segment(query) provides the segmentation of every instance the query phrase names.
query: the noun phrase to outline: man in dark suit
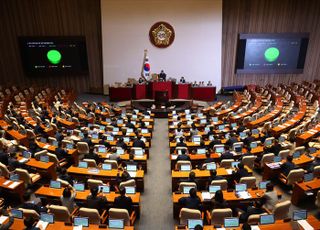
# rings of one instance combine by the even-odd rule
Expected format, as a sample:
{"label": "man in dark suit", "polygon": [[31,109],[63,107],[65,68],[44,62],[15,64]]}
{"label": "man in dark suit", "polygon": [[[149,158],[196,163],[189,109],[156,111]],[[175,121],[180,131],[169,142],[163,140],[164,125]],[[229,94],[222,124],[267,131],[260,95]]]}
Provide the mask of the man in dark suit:
{"label": "man in dark suit", "polygon": [[282,147],[281,144],[280,145],[277,139],[275,139],[273,145],[269,148],[268,146],[265,151],[265,152],[272,153],[274,153],[277,157],[279,153],[280,152]]}
{"label": "man in dark suit", "polygon": [[210,157],[212,156],[211,155],[210,151],[207,151],[206,154],[206,158],[203,163],[205,164],[208,163],[215,162],[215,159]]}
{"label": "man in dark suit", "polygon": [[0,162],[5,165],[8,165],[8,162],[9,156],[5,149],[5,148],[2,142],[0,142]]}
{"label": "man in dark suit", "polygon": [[127,150],[128,146],[127,145],[124,141],[123,137],[119,137],[119,138],[116,145],[117,147],[121,147],[122,149]]}
{"label": "man in dark suit", "polygon": [[125,126],[128,128],[135,129],[135,126],[132,122],[131,124],[131,120],[129,117]]}
{"label": "man in dark suit", "polygon": [[249,216],[252,215],[257,214],[261,214],[265,212],[266,212],[262,207],[262,202],[258,201],[255,201],[254,206],[249,206],[246,212],[242,213],[239,218],[241,223],[243,223],[247,222]]}
{"label": "man in dark suit", "polygon": [[209,184],[210,183],[215,180],[219,180],[226,179],[224,177],[220,176],[217,175],[217,171],[215,170],[210,170],[210,176],[208,180],[209,180]]}
{"label": "man in dark suit", "polygon": [[68,152],[63,148],[62,147],[62,142],[58,142],[58,146],[55,151],[57,158],[60,160],[64,158],[69,158]]}
{"label": "man in dark suit", "polygon": [[87,198],[86,201],[86,207],[88,208],[97,209],[101,215],[103,211],[103,210],[107,208],[107,199],[103,196],[98,196],[98,187],[93,187],[90,189],[91,193]]}
{"label": "man in dark suit", "polygon": [[66,180],[65,181],[69,182],[69,184],[73,186],[73,180],[72,176],[71,176],[68,174],[66,169],[65,168],[61,168],[60,176],[58,177],[62,180]]}
{"label": "man in dark suit", "polygon": [[226,145],[230,146],[231,147],[232,147],[234,143],[238,142],[238,139],[235,133],[233,131],[230,135],[230,137],[228,141],[227,140]]}
{"label": "man in dark suit", "polygon": [[91,146],[92,148],[93,144],[91,140],[91,138],[89,138],[89,136],[87,132],[85,133],[84,134],[84,138],[83,136],[82,142],[83,142],[87,143],[90,148]]}
{"label": "man in dark suit", "polygon": [[234,155],[230,152],[227,146],[224,147],[226,148],[224,153],[221,154],[220,158],[221,160],[226,159],[233,159]]}
{"label": "man in dark suit", "polygon": [[129,214],[131,214],[132,210],[132,201],[131,197],[127,197],[126,195],[126,191],[124,187],[119,189],[120,194],[121,195],[115,198],[113,207],[116,208],[124,209],[128,210]]}
{"label": "man in dark suit", "polygon": [[181,149],[181,155],[178,155],[177,160],[176,158],[177,161],[181,160],[190,161],[190,157],[186,154],[186,149]]}
{"label": "man in dark suit", "polygon": [[176,147],[187,147],[186,143],[184,143],[184,137],[180,137],[179,140],[179,141],[176,145]]}
{"label": "man in dark suit", "polygon": [[214,145],[221,144],[221,139],[220,141],[217,135],[214,135],[214,139],[209,143],[209,149],[213,150],[214,149]]}
{"label": "man in dark suit", "polygon": [[98,162],[99,164],[100,159],[98,155],[99,154],[97,154],[93,152],[90,152],[84,155],[84,159],[94,159],[98,165]]}
{"label": "man in dark suit", "polygon": [[199,197],[197,196],[197,192],[195,188],[191,188],[189,192],[190,197],[183,197],[178,200],[178,202],[182,207],[192,209],[196,209],[201,211],[201,201]]}
{"label": "man in dark suit", "polygon": [[238,167],[236,170],[237,171],[233,173],[233,179],[238,182],[240,181],[240,178],[249,176],[249,172],[248,171],[241,162],[240,164],[239,162]]}
{"label": "man in dark suit", "polygon": [[159,81],[166,81],[166,75],[162,69],[159,75]]}
{"label": "man in dark suit", "polygon": [[281,165],[281,171],[285,176],[289,176],[287,175],[291,172],[290,171],[296,168],[296,165],[291,161],[293,161],[293,157],[292,155],[288,155],[287,157],[287,161]]}
{"label": "man in dark suit", "polygon": [[137,133],[136,135],[137,137],[135,141],[133,143],[133,147],[140,147],[144,149],[145,148],[145,144],[141,139],[141,135]]}
{"label": "man in dark suit", "polygon": [[247,132],[249,133],[246,135],[248,135],[243,141],[245,146],[250,146],[250,143],[255,141],[255,138],[253,137],[251,132]]}

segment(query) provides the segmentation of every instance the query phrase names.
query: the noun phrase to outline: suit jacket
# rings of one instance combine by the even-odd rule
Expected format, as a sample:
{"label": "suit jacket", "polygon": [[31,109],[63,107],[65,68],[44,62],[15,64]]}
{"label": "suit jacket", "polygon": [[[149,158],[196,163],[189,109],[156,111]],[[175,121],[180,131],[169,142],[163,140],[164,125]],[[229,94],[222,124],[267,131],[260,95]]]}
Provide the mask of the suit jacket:
{"label": "suit jacket", "polygon": [[189,156],[184,154],[185,155],[178,155],[177,159],[175,160],[180,161],[178,160],[190,161],[190,157]]}
{"label": "suit jacket", "polygon": [[233,155],[230,151],[226,151],[226,152],[222,154],[220,158],[221,160],[226,159],[233,159],[234,156]]}
{"label": "suit jacket", "polygon": [[60,148],[56,148],[56,152],[55,150],[57,158],[60,160],[66,157],[68,157],[68,155],[67,151],[63,150],[65,149]]}
{"label": "suit jacket", "polygon": [[97,209],[101,215],[102,211],[103,213],[103,210],[107,208],[107,199],[105,197],[101,197],[97,196],[98,197],[92,197],[92,195],[89,195],[87,198],[86,203],[86,207],[88,208]]}
{"label": "suit jacket", "polygon": [[119,142],[115,145],[118,147],[121,147],[122,149],[127,150],[127,144],[124,142]]}
{"label": "suit jacket", "polygon": [[239,169],[237,172],[233,173],[233,177],[235,181],[236,180],[238,183],[240,180],[240,178],[249,176],[249,174],[247,170],[248,169],[243,168],[245,169]]}
{"label": "suit jacket", "polygon": [[231,147],[232,147],[234,143],[238,142],[238,139],[235,137],[231,137],[226,143],[226,145],[230,146]]}
{"label": "suit jacket", "polygon": [[114,203],[114,208],[117,208],[129,210],[128,211],[130,215],[132,211],[132,201],[131,197],[123,196],[119,196],[115,198]]}
{"label": "suit jacket", "polygon": [[281,165],[281,169],[282,173],[286,176],[288,176],[288,174],[289,174],[291,170],[296,168],[296,165],[294,163],[290,162],[285,162],[285,163]]}
{"label": "suit jacket", "polygon": [[185,208],[201,210],[201,201],[199,197],[191,198],[193,197],[184,197],[180,198],[178,202],[181,206]]}
{"label": "suit jacket", "polygon": [[219,140],[212,140],[209,144],[209,148],[212,149],[213,149],[214,145],[219,144],[221,144],[221,141]]}
{"label": "suit jacket", "polygon": [[8,165],[8,161],[9,157],[8,154],[2,151],[0,151],[0,162],[4,164],[4,165]]}
{"label": "suit jacket", "polygon": [[176,147],[187,147],[187,144],[183,142],[178,142],[176,145]]}
{"label": "suit jacket", "polygon": [[145,148],[145,144],[142,140],[136,139],[133,143],[133,147],[140,147],[144,149]]}
{"label": "suit jacket", "polygon": [[97,164],[99,161],[100,160],[98,155],[96,154],[91,154],[89,153],[84,155],[84,159],[94,159],[96,162]]}

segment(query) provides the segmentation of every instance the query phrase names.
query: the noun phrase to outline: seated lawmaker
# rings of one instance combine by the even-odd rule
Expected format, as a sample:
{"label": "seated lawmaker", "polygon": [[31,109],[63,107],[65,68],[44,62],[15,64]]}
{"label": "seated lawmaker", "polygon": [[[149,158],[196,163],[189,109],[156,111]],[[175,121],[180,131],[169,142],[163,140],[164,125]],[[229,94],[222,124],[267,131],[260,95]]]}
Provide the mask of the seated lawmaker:
{"label": "seated lawmaker", "polygon": [[227,203],[224,198],[222,190],[218,190],[215,192],[215,196],[211,199],[213,200],[211,200],[213,209],[221,209],[226,208],[228,207]]}
{"label": "seated lawmaker", "polygon": [[189,197],[183,197],[178,200],[178,202],[182,207],[192,209],[196,209],[201,211],[201,200],[197,195],[197,190],[195,188],[191,188],[189,192]]}
{"label": "seated lawmaker", "polygon": [[186,161],[190,161],[190,158],[188,154],[186,154],[186,149],[181,149],[181,154],[179,155],[178,156],[176,160],[178,161],[182,160]]}
{"label": "seated lawmaker", "polygon": [[145,145],[144,141],[141,140],[142,136],[138,133],[136,133],[136,138],[133,143],[133,147],[141,147],[139,148],[145,149],[146,146]]}
{"label": "seated lawmaker", "polygon": [[208,180],[210,185],[212,181],[217,180],[221,180],[226,179],[222,176],[218,176],[217,173],[217,172],[215,169],[211,170],[210,171],[210,176]]}
{"label": "seated lawmaker", "polygon": [[101,215],[103,211],[103,210],[107,209],[107,199],[102,195],[98,195],[99,190],[97,186],[96,186],[90,189],[91,194],[87,197],[86,201],[86,205],[84,205],[88,208],[96,209],[98,210]]}
{"label": "seated lawmaker", "polygon": [[113,206],[115,208],[126,209],[130,215],[133,209],[133,203],[131,197],[126,196],[126,191],[125,187],[119,189],[120,195],[121,196],[116,197],[114,201]]}
{"label": "seated lawmaker", "polygon": [[128,146],[127,145],[124,141],[123,137],[119,137],[116,144],[117,147],[121,147],[122,149],[127,150]]}
{"label": "seated lawmaker", "polygon": [[270,211],[274,211],[273,210],[275,206],[279,201],[279,197],[277,193],[274,189],[274,188],[273,184],[269,182],[266,186],[266,191],[263,196],[262,199],[264,206],[264,207]]}
{"label": "seated lawmaker", "polygon": [[233,159],[234,156],[229,149],[229,147],[227,146],[225,146],[225,151],[221,154],[220,158],[221,160],[226,159]]}
{"label": "seated lawmaker", "polygon": [[211,158],[211,152],[210,151],[206,151],[206,158],[203,162],[203,164],[205,164],[215,162],[215,159],[213,158]]}
{"label": "seated lawmaker", "polygon": [[296,166],[293,162],[293,157],[292,155],[288,155],[287,157],[287,161],[286,162],[282,164],[280,168],[282,173],[286,176],[289,176],[287,175],[291,172],[290,171],[296,168]]}
{"label": "seated lawmaker", "polygon": [[232,176],[233,174],[233,179],[237,182],[239,182],[242,177],[246,177],[249,176],[249,172],[248,171],[241,162],[240,164],[239,162],[237,169],[236,167],[236,171],[234,172],[233,172]]}
{"label": "seated lawmaker", "polygon": [[184,137],[180,137],[179,140],[179,142],[177,142],[176,147],[187,147],[187,145],[184,141]]}
{"label": "seated lawmaker", "polygon": [[258,201],[255,201],[254,205],[248,207],[246,212],[242,213],[239,218],[240,222],[243,223],[247,222],[250,215],[261,214],[266,212],[262,207],[262,202],[257,200]]}
{"label": "seated lawmaker", "polygon": [[158,77],[159,81],[166,81],[166,75],[162,69],[159,75],[159,79]]}
{"label": "seated lawmaker", "polygon": [[99,155],[95,153],[90,151],[90,152],[84,155],[84,159],[93,159],[97,162],[95,163],[98,164],[100,160]]}

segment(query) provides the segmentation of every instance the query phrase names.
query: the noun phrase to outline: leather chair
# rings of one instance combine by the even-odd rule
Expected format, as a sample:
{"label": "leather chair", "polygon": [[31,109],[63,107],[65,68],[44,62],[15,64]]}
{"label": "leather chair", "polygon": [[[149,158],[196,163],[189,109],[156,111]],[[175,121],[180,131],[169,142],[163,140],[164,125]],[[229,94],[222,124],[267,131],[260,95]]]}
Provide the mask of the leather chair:
{"label": "leather chair", "polygon": [[84,217],[89,217],[89,223],[92,224],[97,224],[95,225],[104,224],[106,222],[107,216],[107,212],[105,209],[101,215],[100,215],[97,209],[85,208],[84,209],[83,207],[79,209],[78,215]]}
{"label": "leather chair", "polygon": [[129,213],[126,209],[110,208],[109,211],[109,218],[112,219],[123,219],[125,224],[125,226],[133,226],[136,218],[136,215],[134,211],[133,211],[130,216]]}
{"label": "leather chair", "polygon": [[184,189],[184,187],[195,187],[193,188],[197,189],[197,187],[196,183],[192,182],[181,182],[180,181],[178,190],[182,193]]}
{"label": "leather chair", "polygon": [[285,175],[281,173],[279,177],[280,181],[286,185],[292,185],[296,182],[302,181],[304,176],[304,170],[302,169],[292,169],[288,175],[289,176],[285,176]]}
{"label": "leather chair", "polygon": [[88,163],[88,167],[97,168],[97,165],[95,160],[93,159],[83,159],[81,160]]}
{"label": "leather chair", "polygon": [[248,177],[244,177],[240,178],[240,179],[239,183],[243,183],[247,185],[247,188],[255,188],[256,186],[256,177],[252,176]]}
{"label": "leather chair", "polygon": [[182,225],[186,225],[187,224],[187,220],[190,219],[202,219],[202,216],[200,211],[195,209],[182,208],[180,211],[179,217],[180,221],[181,226]]}
{"label": "leather chair", "polygon": [[23,181],[24,181],[25,185],[25,187],[29,187],[27,186],[32,185],[34,184],[39,180],[41,179],[41,176],[38,174],[29,173],[27,170],[19,168],[16,168],[14,171],[15,173],[19,175],[19,179]]}
{"label": "leather chair", "polygon": [[289,200],[285,201],[284,201],[276,204],[274,208],[273,212],[275,219],[275,220],[279,220],[284,219],[288,217],[289,211],[291,205],[291,201]]}
{"label": "leather chair", "polygon": [[245,164],[248,168],[253,169],[254,167],[254,162],[256,158],[256,156],[245,156],[241,159],[243,160],[241,161],[244,166]]}
{"label": "leather chair", "polygon": [[176,165],[176,169],[179,170],[181,170],[181,166],[184,165],[190,165],[190,169],[192,169],[192,165],[190,161],[189,161],[179,160],[181,161],[177,161]]}
{"label": "leather chair", "polygon": [[215,180],[211,181],[211,185],[216,185],[221,187],[221,190],[227,190],[228,188],[228,181],[226,179],[222,179],[220,180]]}
{"label": "leather chair", "polygon": [[223,168],[231,168],[232,166],[232,162],[234,162],[234,159],[223,159],[222,161],[221,159],[220,167]]}
{"label": "leather chair", "polygon": [[104,160],[104,163],[111,164],[111,168],[114,169],[118,169],[118,164],[116,160],[110,160],[106,159],[108,160]]}
{"label": "leather chair", "polygon": [[223,225],[224,223],[224,219],[228,217],[232,217],[232,210],[229,208],[226,208],[222,209],[213,209],[211,212],[211,213],[208,211],[206,212],[207,216],[207,220],[210,225]]}
{"label": "leather chair", "polygon": [[91,188],[100,186],[104,184],[102,180],[90,179],[88,179],[87,182],[88,188],[91,189]]}
{"label": "leather chair", "polygon": [[31,216],[32,217],[37,220],[41,219],[40,218],[40,216],[35,210],[27,209],[20,208],[17,210],[21,210],[23,213],[23,217],[26,218]]}
{"label": "leather chair", "polygon": [[10,172],[7,167],[7,166],[0,162],[0,175],[6,178],[7,179],[11,178],[10,177]]}
{"label": "leather chair", "polygon": [[120,189],[124,187],[130,187],[128,186],[132,187],[136,187],[136,181],[134,179],[130,179],[130,180],[123,182],[120,183],[119,186]]}
{"label": "leather chair", "polygon": [[[71,223],[73,214],[70,214],[70,213],[67,207],[58,205],[50,205],[48,208],[48,212],[55,215],[54,216],[55,221],[59,221],[67,223]],[[78,209],[76,209],[72,212],[74,213],[78,211]]]}

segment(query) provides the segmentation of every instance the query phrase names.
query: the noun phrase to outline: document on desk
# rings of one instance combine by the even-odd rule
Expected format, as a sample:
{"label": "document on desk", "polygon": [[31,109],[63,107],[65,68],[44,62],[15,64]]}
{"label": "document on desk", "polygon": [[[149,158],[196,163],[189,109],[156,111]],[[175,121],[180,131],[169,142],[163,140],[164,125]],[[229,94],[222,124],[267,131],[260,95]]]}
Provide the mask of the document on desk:
{"label": "document on desk", "polygon": [[97,174],[101,171],[99,169],[95,168],[89,168],[88,171],[89,173],[93,173]]}
{"label": "document on desk", "polygon": [[145,157],[143,156],[139,156],[135,155],[134,158],[137,159],[143,159]]}
{"label": "document on desk", "polygon": [[226,169],[226,170],[229,175],[232,174],[233,170],[231,169]]}
{"label": "document on desk", "polygon": [[251,225],[251,230],[260,230],[259,226],[257,225]]}
{"label": "document on desk", "polygon": [[45,222],[41,220],[39,220],[36,226],[37,227],[41,229],[39,230],[45,230],[47,227],[49,223],[47,222]]}
{"label": "document on desk", "polygon": [[297,221],[300,226],[305,230],[313,230],[314,228],[305,220],[299,220]]}
{"label": "document on desk", "polygon": [[19,182],[13,182],[12,184],[8,186],[8,187],[13,189],[21,183]]}
{"label": "document on desk", "polygon": [[243,191],[241,192],[236,192],[236,196],[239,198],[243,199],[247,199],[251,198],[251,196],[247,191]]}
{"label": "document on desk", "polygon": [[211,200],[214,196],[215,195],[208,192],[202,192],[201,195],[203,200]]}
{"label": "document on desk", "polygon": [[6,216],[1,216],[0,219],[0,223],[1,225],[10,217]]}
{"label": "document on desk", "polygon": [[269,163],[265,164],[270,168],[272,169],[276,169],[280,168],[281,164],[281,162],[275,162],[273,163]]}
{"label": "document on desk", "polygon": [[136,172],[128,171],[129,175],[132,177],[136,177],[137,172],[136,174]]}
{"label": "document on desk", "polygon": [[10,180],[6,180],[3,184],[4,185],[6,185],[10,183],[11,181]]}
{"label": "document on desk", "polygon": [[47,149],[51,146],[47,144],[42,147],[45,149]]}
{"label": "document on desk", "polygon": [[79,226],[75,226],[74,225],[73,230],[82,230],[82,226],[81,225]]}
{"label": "document on desk", "polygon": [[176,160],[178,156],[179,155],[172,154],[171,157],[173,160]]}

